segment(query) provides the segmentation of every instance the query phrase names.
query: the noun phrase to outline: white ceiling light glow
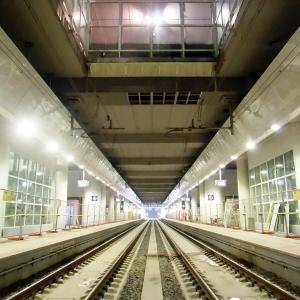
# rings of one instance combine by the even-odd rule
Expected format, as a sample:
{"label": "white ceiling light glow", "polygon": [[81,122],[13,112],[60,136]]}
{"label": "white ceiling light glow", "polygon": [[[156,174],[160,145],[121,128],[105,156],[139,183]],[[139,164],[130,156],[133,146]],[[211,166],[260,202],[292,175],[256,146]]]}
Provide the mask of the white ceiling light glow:
{"label": "white ceiling light glow", "polygon": [[177,9],[177,5],[174,3],[170,3],[164,8],[163,15],[163,19],[165,23],[171,24],[175,21],[180,19],[179,9]]}
{"label": "white ceiling light glow", "polygon": [[256,144],[252,141],[250,141],[246,143],[246,147],[248,150],[252,150],[256,148]]}
{"label": "white ceiling light glow", "polygon": [[24,121],[20,121],[17,125],[17,131],[18,135],[22,137],[23,138],[29,138],[35,136],[37,133],[37,129],[35,125],[32,121],[26,120],[22,120]]}
{"label": "white ceiling light glow", "polygon": [[225,165],[224,164],[220,164],[219,167],[219,168],[223,169],[221,168],[225,168]]}
{"label": "white ceiling light glow", "polygon": [[153,16],[152,20],[152,24],[156,26],[162,25],[161,24],[163,20],[161,16],[157,14]]}
{"label": "white ceiling light glow", "polygon": [[74,156],[70,155],[72,154],[69,154],[65,155],[65,157],[66,161],[71,162],[74,160]]}
{"label": "white ceiling light glow", "polygon": [[237,160],[238,156],[236,155],[232,155],[231,158],[231,160]]}
{"label": "white ceiling light glow", "polygon": [[281,128],[282,127],[278,124],[274,124],[271,126],[271,130],[275,132],[280,130]]}
{"label": "white ceiling light glow", "polygon": [[47,145],[47,150],[51,152],[55,152],[58,151],[59,147],[57,143],[53,141],[50,141]]}

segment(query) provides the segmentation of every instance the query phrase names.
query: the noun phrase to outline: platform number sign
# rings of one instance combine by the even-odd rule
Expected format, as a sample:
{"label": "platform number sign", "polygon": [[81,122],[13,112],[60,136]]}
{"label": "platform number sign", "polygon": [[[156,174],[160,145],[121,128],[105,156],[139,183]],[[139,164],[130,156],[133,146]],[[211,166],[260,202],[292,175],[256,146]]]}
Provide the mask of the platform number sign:
{"label": "platform number sign", "polygon": [[95,202],[98,201],[98,196],[97,195],[93,195],[92,197],[91,195],[91,201]]}
{"label": "platform number sign", "polygon": [[214,195],[208,195],[208,201],[213,201],[214,199]]}

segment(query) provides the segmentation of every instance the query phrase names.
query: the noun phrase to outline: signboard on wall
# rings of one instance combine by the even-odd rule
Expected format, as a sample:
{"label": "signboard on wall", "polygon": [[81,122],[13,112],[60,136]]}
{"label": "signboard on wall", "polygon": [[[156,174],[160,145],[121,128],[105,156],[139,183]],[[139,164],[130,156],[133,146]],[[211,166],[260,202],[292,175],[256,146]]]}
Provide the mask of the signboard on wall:
{"label": "signboard on wall", "polygon": [[208,195],[208,201],[213,201],[214,199],[214,195]]}
{"label": "signboard on wall", "polygon": [[13,201],[13,192],[11,191],[4,191],[3,194],[3,201]]}
{"label": "signboard on wall", "polygon": [[294,190],[293,193],[293,199],[296,200],[300,201],[300,189],[296,190]]}
{"label": "signboard on wall", "polygon": [[91,201],[98,201],[98,195],[94,195],[92,196],[91,197]]}

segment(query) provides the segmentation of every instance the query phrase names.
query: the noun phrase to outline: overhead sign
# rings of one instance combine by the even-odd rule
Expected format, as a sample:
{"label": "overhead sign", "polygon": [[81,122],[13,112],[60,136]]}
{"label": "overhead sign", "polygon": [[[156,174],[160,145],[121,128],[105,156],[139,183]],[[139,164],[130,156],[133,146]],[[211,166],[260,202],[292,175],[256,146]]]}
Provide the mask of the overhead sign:
{"label": "overhead sign", "polygon": [[225,187],[227,185],[227,181],[223,179],[219,179],[221,180],[215,180],[215,184],[216,186]]}
{"label": "overhead sign", "polygon": [[208,201],[213,201],[214,199],[214,195],[208,195]]}
{"label": "overhead sign", "polygon": [[78,180],[78,187],[84,188],[82,187],[88,187],[89,185],[89,181],[87,180]]}

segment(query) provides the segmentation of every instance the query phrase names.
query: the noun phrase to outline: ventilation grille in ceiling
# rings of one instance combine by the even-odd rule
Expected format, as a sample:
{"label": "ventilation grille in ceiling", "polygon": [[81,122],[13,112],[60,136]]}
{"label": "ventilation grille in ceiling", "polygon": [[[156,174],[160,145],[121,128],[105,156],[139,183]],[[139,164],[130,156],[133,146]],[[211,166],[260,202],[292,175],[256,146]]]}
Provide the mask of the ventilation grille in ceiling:
{"label": "ventilation grille in ceiling", "polygon": [[198,93],[193,93],[189,92],[185,93],[171,92],[163,92],[159,93],[155,92],[147,93],[143,93],[137,92],[139,93],[128,93],[128,98],[129,104],[134,105],[148,105],[152,104],[159,105],[165,104],[169,105],[174,104],[186,105],[190,104],[197,104],[201,95]]}

